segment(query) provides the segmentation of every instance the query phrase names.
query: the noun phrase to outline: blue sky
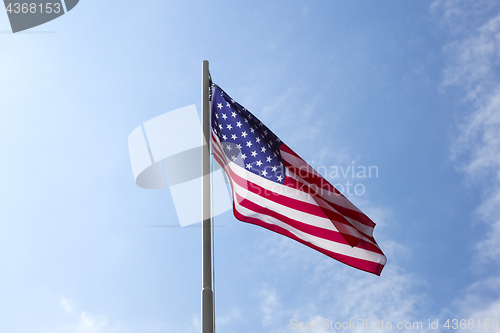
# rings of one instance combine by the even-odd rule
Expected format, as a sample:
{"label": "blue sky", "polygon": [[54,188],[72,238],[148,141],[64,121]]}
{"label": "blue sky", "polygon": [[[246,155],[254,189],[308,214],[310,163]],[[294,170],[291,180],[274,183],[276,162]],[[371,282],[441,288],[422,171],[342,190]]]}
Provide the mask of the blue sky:
{"label": "blue sky", "polygon": [[480,0],[390,1],[182,1],[135,2],[82,0],[69,14],[23,33],[11,34],[6,12],[0,15],[1,46],[0,177],[0,333],[200,332],[201,232],[199,228],[154,228],[150,225],[178,223],[169,190],[146,190],[135,186],[128,154],[127,137],[134,128],[157,115],[194,103],[200,108],[201,61],[209,59],[212,78],[232,97],[258,117],[304,159],[317,166],[377,166],[378,178],[330,178],[333,184],[349,182],[363,185],[366,192],[349,198],[378,224],[374,234],[389,260],[380,277],[350,268],[302,245],[258,227],[237,222],[230,211],[216,218],[215,252],[217,332],[292,332],[290,321],[351,320],[405,322],[439,320],[441,332],[446,319],[466,319],[479,320],[500,318],[500,37],[500,3]]}

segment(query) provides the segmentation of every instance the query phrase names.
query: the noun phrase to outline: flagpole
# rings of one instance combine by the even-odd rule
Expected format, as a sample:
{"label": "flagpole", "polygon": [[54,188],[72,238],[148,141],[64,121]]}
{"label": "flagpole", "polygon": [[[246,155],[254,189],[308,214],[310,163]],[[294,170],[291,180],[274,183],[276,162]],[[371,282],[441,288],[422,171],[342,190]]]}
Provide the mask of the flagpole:
{"label": "flagpole", "polygon": [[210,179],[210,126],[209,93],[210,86],[209,69],[209,62],[205,59],[202,64],[202,121],[203,135],[204,139],[202,145],[206,145],[202,151],[202,189],[203,193],[202,208],[202,299],[202,310],[201,319],[202,333],[214,333],[214,306],[213,301],[212,278],[212,222],[210,188],[211,188]]}

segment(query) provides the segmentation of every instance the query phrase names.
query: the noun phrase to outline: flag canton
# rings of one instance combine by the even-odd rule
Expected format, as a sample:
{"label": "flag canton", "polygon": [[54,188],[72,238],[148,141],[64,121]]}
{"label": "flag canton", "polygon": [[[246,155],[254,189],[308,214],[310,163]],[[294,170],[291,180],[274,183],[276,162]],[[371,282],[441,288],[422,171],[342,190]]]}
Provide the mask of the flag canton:
{"label": "flag canton", "polygon": [[223,150],[228,159],[250,172],[272,181],[283,184],[285,176],[283,163],[280,151],[281,142],[279,138],[254,116],[247,110],[228,96],[224,91],[217,86],[214,86],[212,94],[212,129],[215,134],[220,140]]}

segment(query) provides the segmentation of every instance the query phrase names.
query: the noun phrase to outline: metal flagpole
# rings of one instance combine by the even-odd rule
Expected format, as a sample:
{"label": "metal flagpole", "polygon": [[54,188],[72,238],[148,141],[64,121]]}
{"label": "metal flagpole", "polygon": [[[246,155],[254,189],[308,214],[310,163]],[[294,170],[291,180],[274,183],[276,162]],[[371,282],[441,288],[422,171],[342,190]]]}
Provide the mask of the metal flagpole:
{"label": "metal flagpole", "polygon": [[213,301],[212,278],[212,224],[210,182],[211,171],[210,168],[210,123],[209,94],[210,84],[209,63],[206,59],[202,64],[202,123],[204,142],[202,141],[203,148],[202,151],[202,189],[203,193],[202,208],[202,299],[202,310],[201,319],[202,333],[214,333],[214,306]]}

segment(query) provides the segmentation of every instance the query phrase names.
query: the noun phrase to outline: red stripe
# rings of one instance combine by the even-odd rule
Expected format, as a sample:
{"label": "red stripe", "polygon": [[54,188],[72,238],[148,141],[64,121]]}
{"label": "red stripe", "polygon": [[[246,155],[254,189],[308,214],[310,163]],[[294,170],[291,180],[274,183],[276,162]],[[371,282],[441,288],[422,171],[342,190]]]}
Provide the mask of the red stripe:
{"label": "red stripe", "polygon": [[[255,194],[287,207],[320,217],[328,219],[321,208],[315,204],[313,204],[302,201],[283,195],[277,193],[264,188],[259,185],[245,179],[241,177],[234,172],[230,168],[231,176],[232,180],[240,186]],[[284,186],[280,184],[276,184],[276,186]]]}
{"label": "red stripe", "polygon": [[[291,164],[287,161],[284,160],[289,167],[290,171],[297,175],[299,177],[305,180],[307,179],[309,183],[314,184],[319,188],[324,189],[339,195],[342,195],[337,189],[322,177],[306,162],[299,156],[289,148],[286,144],[282,143],[279,149],[289,154],[294,156],[304,162],[307,167],[305,170],[301,167],[296,166]],[[310,170],[314,172],[310,172]]]}
{"label": "red stripe", "polygon": [[[290,171],[305,181],[310,184],[314,184],[319,189],[324,189],[334,193],[345,198],[337,189],[321,176],[315,175],[297,167],[284,160],[284,163]],[[331,202],[326,198],[322,198],[336,210],[343,215],[353,219],[372,228],[376,225],[369,217],[362,213],[358,211],[347,208]],[[315,170],[287,146],[283,143],[280,148],[282,150],[294,156],[302,161],[312,170]],[[313,192],[319,192],[317,190]],[[318,193],[321,194],[321,191]]]}
{"label": "red stripe", "polygon": [[[244,222],[255,224],[295,240],[347,265],[379,275],[385,265],[333,252],[312,244],[296,236],[288,230],[273,224],[266,223],[259,219],[240,214],[235,208],[235,203],[234,199],[238,200],[239,205],[255,212],[275,218],[307,234],[342,244],[348,244],[342,234],[336,231],[320,228],[289,218],[241,197],[234,191],[233,182],[256,194],[267,193],[263,197],[279,204],[317,216],[331,218],[327,212],[334,213],[333,217],[338,219],[342,216],[331,210],[271,192],[254,183],[250,182],[234,173],[229,166],[228,161],[219,142],[212,132],[212,141],[215,147],[214,156],[217,161],[222,166],[230,180],[233,194],[233,212],[236,218]],[[367,216],[359,212],[332,203],[322,198],[327,204],[346,216],[362,223],[371,222],[370,226],[375,225]],[[384,255],[373,240],[374,244],[355,238],[359,241],[355,247],[382,255]],[[290,177],[285,177],[285,185],[293,188],[311,194],[310,189],[306,189],[295,180],[290,181]],[[299,158],[295,153],[284,144],[281,145],[283,150]],[[318,180],[317,176],[313,175],[303,180],[309,181],[309,179]],[[333,188],[333,193],[340,193],[325,180],[321,178]],[[318,182],[311,183],[318,186]],[[283,161],[293,167],[289,162]]]}
{"label": "red stripe", "polygon": [[[328,219],[332,222],[343,237],[347,240],[349,245],[355,246],[362,241],[367,241],[362,239],[363,236],[369,240],[374,246],[378,247],[378,246],[374,238],[358,230],[340,214],[317,204],[311,204],[272,192],[239,176],[229,168],[231,180],[236,182],[240,186],[247,189],[251,192],[264,197],[272,201],[290,208],[294,209],[313,215]],[[303,188],[308,186],[304,184],[299,186],[297,180],[286,177],[285,180],[285,185],[295,189],[299,189],[306,193],[311,194],[311,190],[305,191]],[[316,198],[316,201],[325,202],[320,198]],[[351,227],[353,229],[347,229],[342,225]],[[220,147],[220,145],[216,143],[216,147]],[[218,161],[219,161],[217,154],[215,156]],[[275,186],[281,186],[283,185],[277,184]]]}
{"label": "red stripe", "polygon": [[[338,222],[356,229],[360,233],[364,236],[376,243],[372,235],[373,234],[367,234],[353,226],[351,222],[350,222],[344,218],[346,216],[353,219],[358,220],[346,214],[342,214],[346,209],[338,205],[333,205],[318,194],[316,189],[312,188],[308,185],[290,177],[286,177],[284,185],[311,195],[316,201],[321,208],[328,217]],[[339,212],[338,213],[333,211],[328,208],[321,205],[321,203],[331,207]],[[341,215],[341,219],[336,217]],[[348,211],[353,212],[352,209]]]}
{"label": "red stripe", "polygon": [[351,257],[327,250],[300,239],[292,233],[285,229],[273,224],[269,224],[255,218],[245,216],[239,213],[233,206],[233,211],[235,216],[238,220],[260,226],[262,227],[290,238],[320,252],[332,258],[355,268],[379,275],[380,275],[385,265],[361,259]]}
{"label": "red stripe", "polygon": [[[309,185],[307,185],[307,193],[314,193],[324,199],[326,203],[336,210],[342,214],[359,222],[371,228],[375,228],[375,223],[364,214],[358,211],[350,209],[332,202],[328,196],[323,196],[321,190],[322,188],[309,177],[302,178],[306,183],[315,185],[315,188],[313,188]],[[300,177],[297,173],[293,172],[293,169],[297,169],[288,162],[289,161],[284,161],[287,168],[296,175]],[[345,197],[337,191],[334,195]],[[296,188],[304,191],[303,185]],[[323,179],[323,183],[327,183],[327,181]],[[302,175],[304,174],[302,171]]]}
{"label": "red stripe", "polygon": [[[287,224],[294,228],[310,235],[345,245],[349,245],[344,238],[339,232],[313,226],[296,220],[280,214],[274,211],[259,205],[252,201],[245,199],[235,192],[236,199],[238,200],[239,205],[257,213],[270,216]],[[374,245],[362,240],[358,244],[364,243],[363,246],[356,246],[356,247],[365,249],[365,250],[383,255],[383,253],[376,247]]]}
{"label": "red stripe", "polygon": [[[344,219],[345,218],[339,214],[328,209],[321,207],[316,204],[309,203],[298,200],[285,195],[278,194],[262,187],[239,176],[230,169],[232,180],[242,187],[255,194],[263,197],[281,205],[309,214],[323,218],[350,226],[352,225]],[[353,238],[351,243],[357,244],[364,239],[354,236],[356,235],[348,235]],[[366,235],[362,234],[364,236],[369,239],[372,243],[376,244],[375,240]],[[283,186],[285,185],[277,184],[274,186]]]}

